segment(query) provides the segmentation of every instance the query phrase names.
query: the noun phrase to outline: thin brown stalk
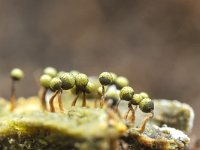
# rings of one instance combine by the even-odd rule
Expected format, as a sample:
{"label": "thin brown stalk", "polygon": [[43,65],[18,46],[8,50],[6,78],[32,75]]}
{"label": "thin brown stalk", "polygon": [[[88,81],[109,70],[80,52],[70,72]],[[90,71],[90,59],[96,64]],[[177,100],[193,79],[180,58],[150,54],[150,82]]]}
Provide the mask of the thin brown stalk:
{"label": "thin brown stalk", "polygon": [[61,112],[64,112],[64,109],[62,101],[62,90],[61,90],[58,95],[58,100],[59,108]]}
{"label": "thin brown stalk", "polygon": [[60,91],[58,90],[55,92],[54,93],[50,99],[49,101],[50,109],[51,112],[55,112],[54,103],[53,102],[55,98]]}
{"label": "thin brown stalk", "polygon": [[15,86],[15,82],[16,81],[12,80],[11,85],[11,93],[10,100],[10,104],[11,108],[10,106],[10,111],[13,111],[15,109],[16,105],[16,93]]}
{"label": "thin brown stalk", "polygon": [[77,94],[77,95],[73,101],[72,102],[71,106],[75,106],[77,101],[79,97],[79,94]]}

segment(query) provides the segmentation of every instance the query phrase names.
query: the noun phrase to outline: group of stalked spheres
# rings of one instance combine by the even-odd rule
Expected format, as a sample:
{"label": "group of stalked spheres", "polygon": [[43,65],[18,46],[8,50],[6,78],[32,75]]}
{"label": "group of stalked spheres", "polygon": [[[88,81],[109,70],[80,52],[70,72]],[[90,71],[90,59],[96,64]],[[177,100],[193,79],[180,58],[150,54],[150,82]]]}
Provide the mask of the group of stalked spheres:
{"label": "group of stalked spheres", "polygon": [[[139,94],[135,94],[133,88],[129,86],[128,87],[129,83],[128,79],[122,76],[117,76],[116,74],[109,72],[104,72],[99,75],[98,82],[94,80],[89,81],[91,80],[86,74],[75,71],[66,72],[62,71],[58,72],[54,67],[48,67],[43,70],[43,74],[40,78],[40,83],[42,87],[40,91],[40,97],[42,106],[44,110],[47,110],[47,106],[45,98],[46,94],[49,89],[54,92],[49,101],[50,111],[55,112],[54,104],[53,102],[56,96],[58,96],[58,100],[60,111],[64,111],[64,110],[61,98],[62,92],[64,90],[71,90],[72,93],[76,95],[75,99],[73,100],[71,106],[75,106],[80,94],[82,94],[83,98],[82,103],[82,107],[86,107],[86,95],[90,95],[94,98],[100,98],[100,108],[103,108],[105,103],[105,99],[111,99],[116,102],[114,107],[115,111],[119,112],[118,110],[118,106],[121,100],[128,101],[128,110],[125,116],[126,119],[130,111],[132,112],[132,116],[134,121],[134,115],[136,107],[139,105],[140,110],[146,113],[151,113],[153,117],[154,104],[153,102],[146,93],[142,92]],[[16,68],[11,71],[11,76],[14,81],[22,79],[24,75],[22,70]],[[10,109],[13,110],[16,103],[14,101],[15,97],[14,82],[13,82],[11,98],[11,104],[14,106]],[[132,107],[135,106],[135,108]]]}

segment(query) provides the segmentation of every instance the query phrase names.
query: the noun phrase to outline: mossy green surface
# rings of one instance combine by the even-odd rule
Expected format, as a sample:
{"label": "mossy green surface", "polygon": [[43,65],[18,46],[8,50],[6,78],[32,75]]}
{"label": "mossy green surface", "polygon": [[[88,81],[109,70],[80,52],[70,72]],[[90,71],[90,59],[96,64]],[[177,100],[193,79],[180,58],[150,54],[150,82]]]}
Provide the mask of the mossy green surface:
{"label": "mossy green surface", "polygon": [[[86,150],[90,149],[95,150],[153,150],[176,150],[183,149],[190,139],[185,135],[181,136],[177,138],[173,136],[174,130],[179,132],[178,130],[159,127],[149,123],[146,127],[144,133],[140,134],[137,130],[136,126],[132,126],[121,119],[115,114],[113,114],[108,109],[93,108],[93,101],[87,101],[88,106],[84,108],[80,107],[81,99],[79,99],[78,107],[70,107],[71,100],[74,96],[66,97],[64,93],[63,100],[65,108],[64,113],[59,112],[57,105],[57,101],[55,101],[56,111],[57,112],[53,113],[46,111],[42,111],[38,97],[32,97],[28,99],[20,98],[17,103],[17,108],[12,112],[9,111],[9,103],[1,98],[0,101],[0,149],[5,150],[61,150],[66,149],[73,150]],[[122,109],[126,109],[126,107],[122,107]],[[141,120],[143,119],[139,118],[137,119]]]}
{"label": "mossy green surface", "polygon": [[109,140],[118,138],[119,132],[116,128],[112,126],[108,126],[107,120],[107,116],[103,110],[96,109],[80,108],[72,108],[65,113],[61,113],[39,112],[35,111],[26,113],[14,114],[12,113],[1,118],[0,121],[0,145],[2,149],[14,147],[17,149],[60,149],[64,148],[77,149],[93,148],[94,149],[109,149]]}

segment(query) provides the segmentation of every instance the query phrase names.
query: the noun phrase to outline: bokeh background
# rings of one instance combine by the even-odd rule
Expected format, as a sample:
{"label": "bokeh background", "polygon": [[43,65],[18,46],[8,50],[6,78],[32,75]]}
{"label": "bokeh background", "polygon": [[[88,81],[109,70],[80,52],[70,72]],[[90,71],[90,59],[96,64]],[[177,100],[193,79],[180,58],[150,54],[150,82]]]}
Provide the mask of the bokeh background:
{"label": "bokeh background", "polygon": [[142,0],[89,0],[85,1],[81,0],[51,1],[44,0],[40,1],[31,0],[13,1],[0,0],[0,96],[8,98],[10,90],[10,84],[9,71],[14,67],[22,67],[26,74],[25,80],[19,83],[17,88],[18,96],[28,96],[37,94],[37,85],[34,78],[45,66],[54,66],[61,70],[67,70],[76,69],[91,75],[96,75],[103,71],[112,71],[128,77],[132,86],[138,91],[146,91],[154,98],[159,98],[176,99],[191,104],[196,113],[195,126],[194,130],[196,135],[200,135],[199,127],[200,125],[200,28],[200,1],[176,0],[170,0],[162,1],[156,0],[152,1]]}

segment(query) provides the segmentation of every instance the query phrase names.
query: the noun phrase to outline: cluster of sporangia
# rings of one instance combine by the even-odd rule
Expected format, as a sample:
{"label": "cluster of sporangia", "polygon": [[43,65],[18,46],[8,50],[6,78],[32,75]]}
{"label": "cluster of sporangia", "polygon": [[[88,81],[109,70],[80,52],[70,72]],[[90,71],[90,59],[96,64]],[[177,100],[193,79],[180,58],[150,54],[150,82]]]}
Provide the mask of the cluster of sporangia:
{"label": "cluster of sporangia", "polygon": [[[139,105],[140,110],[145,113],[149,113],[151,114],[144,119],[141,128],[137,131],[143,132],[145,127],[146,122],[153,117],[154,104],[153,102],[146,93],[142,92],[139,94],[135,94],[133,88],[129,86],[128,87],[129,83],[128,79],[122,76],[117,76],[116,74],[109,72],[104,72],[99,75],[99,81],[92,80],[85,74],[75,71],[66,72],[62,71],[58,72],[55,68],[51,67],[44,68],[43,74],[40,78],[41,89],[40,90],[40,96],[41,103],[43,110],[47,110],[46,97],[47,90],[51,90],[53,93],[51,97],[48,102],[49,102],[50,112],[55,112],[54,104],[54,100],[57,95],[60,112],[64,112],[64,110],[61,98],[62,92],[64,90],[70,90],[76,97],[72,102],[71,106],[75,106],[78,99],[81,94],[82,96],[82,107],[86,107],[86,97],[90,96],[88,97],[95,99],[95,107],[97,107],[97,99],[100,99],[100,108],[104,108],[104,103],[108,107],[112,109],[121,117],[121,115],[118,109],[118,106],[121,100],[128,101],[128,110],[124,118],[127,121],[130,111],[132,116],[128,119],[134,122],[135,118],[135,111]],[[14,82],[23,78],[24,75],[22,70],[16,68],[11,71],[12,82],[13,81],[10,101],[11,103],[11,112],[15,108],[16,102],[15,93]],[[110,104],[110,100],[112,101]]]}

